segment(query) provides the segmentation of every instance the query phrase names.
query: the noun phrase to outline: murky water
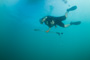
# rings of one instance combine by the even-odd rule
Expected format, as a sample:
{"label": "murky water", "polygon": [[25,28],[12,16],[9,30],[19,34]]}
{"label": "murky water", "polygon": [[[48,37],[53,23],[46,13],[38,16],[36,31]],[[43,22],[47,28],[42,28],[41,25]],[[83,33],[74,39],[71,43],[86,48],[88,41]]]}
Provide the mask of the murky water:
{"label": "murky water", "polygon": [[[67,3],[65,3],[61,0],[25,0],[0,0],[0,60],[90,60],[90,6],[90,1],[88,0],[67,0]],[[47,15],[53,16],[57,16],[56,17],[64,15],[67,9],[75,5],[78,7],[77,10],[73,11],[69,13],[67,19],[64,21],[62,21],[66,24],[70,23],[72,21],[79,21],[83,22],[79,25],[78,26],[74,26],[74,25],[67,28],[63,28],[58,26],[57,28],[53,27],[51,30],[51,31],[56,32],[56,31],[61,32],[63,32],[63,35],[59,36],[57,34],[53,33],[48,33],[37,31],[37,32],[33,30],[36,29],[47,30],[48,28],[45,24],[41,25],[39,21],[41,18]]]}

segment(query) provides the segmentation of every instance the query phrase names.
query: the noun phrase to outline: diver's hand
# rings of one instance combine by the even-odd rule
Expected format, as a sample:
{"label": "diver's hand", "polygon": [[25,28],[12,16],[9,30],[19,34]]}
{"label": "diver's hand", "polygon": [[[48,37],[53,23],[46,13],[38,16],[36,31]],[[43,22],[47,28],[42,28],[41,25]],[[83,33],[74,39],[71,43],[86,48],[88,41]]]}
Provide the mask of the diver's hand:
{"label": "diver's hand", "polygon": [[45,31],[48,33],[49,31],[50,30]]}
{"label": "diver's hand", "polygon": [[51,28],[49,26],[49,28],[46,32],[48,33],[49,32]]}

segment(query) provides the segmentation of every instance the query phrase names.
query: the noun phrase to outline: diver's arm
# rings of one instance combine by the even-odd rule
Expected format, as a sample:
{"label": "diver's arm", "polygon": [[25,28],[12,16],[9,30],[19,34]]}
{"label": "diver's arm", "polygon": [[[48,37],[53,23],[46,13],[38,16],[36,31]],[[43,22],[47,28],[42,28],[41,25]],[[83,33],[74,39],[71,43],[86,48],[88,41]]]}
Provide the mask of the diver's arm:
{"label": "diver's arm", "polygon": [[45,32],[49,32],[51,29],[51,27],[49,27],[49,29]]}

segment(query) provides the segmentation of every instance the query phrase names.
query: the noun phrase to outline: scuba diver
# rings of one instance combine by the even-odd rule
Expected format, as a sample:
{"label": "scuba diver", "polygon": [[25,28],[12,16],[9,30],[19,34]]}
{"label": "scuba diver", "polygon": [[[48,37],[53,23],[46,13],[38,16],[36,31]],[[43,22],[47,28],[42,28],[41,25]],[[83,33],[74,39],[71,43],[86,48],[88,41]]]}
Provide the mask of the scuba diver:
{"label": "scuba diver", "polygon": [[51,28],[51,27],[55,26],[56,29],[57,25],[61,27],[65,27],[64,28],[68,27],[72,25],[79,25],[81,22],[82,21],[70,22],[70,24],[64,24],[62,21],[66,20],[67,16],[67,15],[69,12],[77,9],[77,6],[74,6],[68,9],[67,10],[64,16],[57,17],[51,16],[46,16],[41,19],[40,18],[40,22],[41,24],[45,23],[49,28],[46,32],[49,32]]}

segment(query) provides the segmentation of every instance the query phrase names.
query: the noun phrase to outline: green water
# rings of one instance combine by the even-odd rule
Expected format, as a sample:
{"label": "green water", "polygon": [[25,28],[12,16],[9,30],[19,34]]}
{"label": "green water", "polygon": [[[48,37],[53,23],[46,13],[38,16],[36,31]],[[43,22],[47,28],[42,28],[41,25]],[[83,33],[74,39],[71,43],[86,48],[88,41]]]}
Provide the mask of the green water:
{"label": "green water", "polygon": [[[88,0],[68,0],[68,4],[63,3],[63,1],[57,0],[21,0],[0,0],[0,60],[90,60],[90,6],[90,1]],[[32,29],[36,29],[47,30],[48,28],[45,24],[41,25],[39,22],[39,19],[47,15],[56,16],[61,16],[65,14],[67,8],[69,8],[75,5],[78,7],[77,10],[73,11],[68,14],[68,18],[64,21],[62,21],[66,24],[71,22],[72,21],[79,21],[83,22],[79,25],[77,26],[71,26],[67,28],[62,28],[58,26],[57,28],[54,27],[50,30],[55,32],[56,31],[63,32],[64,34],[60,36],[54,33],[36,32]],[[67,5],[70,4],[70,6]]]}

